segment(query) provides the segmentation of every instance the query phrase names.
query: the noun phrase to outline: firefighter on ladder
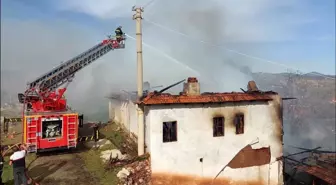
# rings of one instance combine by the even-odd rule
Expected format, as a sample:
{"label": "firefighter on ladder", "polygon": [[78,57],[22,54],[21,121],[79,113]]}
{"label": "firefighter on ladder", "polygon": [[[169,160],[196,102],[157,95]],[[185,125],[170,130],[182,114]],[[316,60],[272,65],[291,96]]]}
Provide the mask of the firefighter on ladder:
{"label": "firefighter on ladder", "polygon": [[116,36],[116,40],[120,43],[123,39],[123,34],[124,34],[122,30],[122,26],[119,26],[115,31]]}

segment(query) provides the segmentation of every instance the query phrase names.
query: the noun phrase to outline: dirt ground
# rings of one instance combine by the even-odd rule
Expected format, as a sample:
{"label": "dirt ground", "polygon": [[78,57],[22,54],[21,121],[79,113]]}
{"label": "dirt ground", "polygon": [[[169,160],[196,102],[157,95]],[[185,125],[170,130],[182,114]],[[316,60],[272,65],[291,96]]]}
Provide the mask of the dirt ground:
{"label": "dirt ground", "polygon": [[[117,184],[118,178],[117,180],[116,173],[121,169],[107,170],[105,169],[106,165],[100,160],[100,154],[102,150],[118,148],[121,146],[124,139],[122,135],[115,127],[113,124],[102,129],[101,130],[101,137],[109,139],[113,144],[107,148],[96,150],[98,149],[93,149],[85,148],[83,144],[79,144],[78,148],[70,152],[55,152],[40,154],[37,158],[35,154],[29,154],[26,161],[29,176],[33,178],[35,182],[39,183],[41,185],[77,185],[81,184],[86,185],[112,185]],[[4,169],[3,179],[6,185],[12,185],[13,183],[12,168],[7,164],[9,156],[6,156],[5,160],[6,162]],[[15,138],[10,140],[1,138],[5,140],[6,144],[13,144],[17,142]],[[22,138],[19,134],[15,137]]]}
{"label": "dirt ground", "polygon": [[62,185],[78,185],[76,184],[95,185],[100,184],[98,179],[91,174],[87,169],[84,162],[78,154],[70,154],[64,153],[64,154],[41,156],[32,161],[29,167],[29,176],[33,178],[37,182],[42,185],[53,185],[57,184]]}
{"label": "dirt ground", "polygon": [[[87,166],[87,162],[83,160],[82,156],[83,152],[76,152],[68,153],[62,153],[39,156],[37,158],[35,154],[29,154],[26,160],[29,175],[33,180],[41,185],[75,185],[79,184],[92,185],[96,185],[101,184],[100,179],[95,176],[95,174],[91,173]],[[6,185],[10,185],[14,184],[13,179],[12,172],[12,168],[6,163],[4,169],[3,180]],[[6,162],[8,162],[8,155],[5,159]]]}
{"label": "dirt ground", "polygon": [[[1,145],[15,144],[21,142],[22,140],[22,127],[21,123],[14,123],[16,124],[11,124],[9,128],[8,133],[6,134],[2,132],[1,131],[1,141]],[[11,135],[13,136],[13,138],[7,137]],[[3,125],[1,125],[1,130],[2,131]]]}

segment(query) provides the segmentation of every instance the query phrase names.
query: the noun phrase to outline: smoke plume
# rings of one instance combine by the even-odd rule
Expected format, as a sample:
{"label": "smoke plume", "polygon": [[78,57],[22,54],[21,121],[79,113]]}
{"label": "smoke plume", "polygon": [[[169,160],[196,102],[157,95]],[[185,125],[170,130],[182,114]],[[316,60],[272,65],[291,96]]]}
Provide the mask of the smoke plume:
{"label": "smoke plume", "polygon": [[[259,47],[260,43],[284,41],[293,40],[298,33],[297,29],[302,23],[302,16],[310,20],[302,0],[295,1],[291,0],[275,1],[261,0],[231,0],[221,1],[181,0],[167,1],[157,0],[145,8],[143,26],[143,41],[169,56],[167,57],[147,46],[143,46],[144,60],[144,80],[150,82],[151,86],[161,85],[166,86],[190,76],[197,76],[201,84],[201,91],[240,91],[239,87],[244,89],[248,80],[255,79],[262,90],[277,90],[256,77],[251,73],[260,71],[273,72],[281,72],[286,70],[272,64],[263,63],[229,51],[228,48],[247,53],[264,53],[264,48]],[[104,0],[60,0],[54,1],[54,7],[59,8],[60,12],[69,11],[83,13],[99,19],[100,29],[87,23],[83,24],[60,18],[46,21],[41,19],[35,20],[8,19],[2,20],[1,33],[1,94],[2,102],[8,101],[9,96],[16,97],[16,93],[25,91],[26,82],[32,80],[60,63],[69,59],[98,43],[114,30],[116,26],[123,25],[124,31],[130,35],[135,36],[135,23],[132,18],[131,6],[135,3],[130,1]],[[105,97],[113,92],[128,91],[136,91],[136,54],[135,41],[128,39],[124,50],[112,51],[78,73],[66,93],[70,106],[88,115],[98,115],[97,119],[107,116],[107,101]],[[301,144],[308,140],[304,145],[308,147],[319,143],[312,144],[311,141],[324,141],[323,133],[328,132],[322,128],[317,128],[312,118],[307,122],[300,119],[308,125],[310,135],[317,138],[306,139],[304,135],[300,135],[300,142],[294,144]],[[291,127],[285,127],[285,138],[285,142],[298,141],[293,139],[296,134]],[[181,33],[185,33],[188,37],[156,26],[149,22],[154,22]],[[183,87],[177,86],[172,91],[181,91]],[[139,5],[148,2],[143,0],[135,2]],[[301,96],[303,92],[298,92],[292,96]],[[280,81],[278,76],[274,79]],[[175,63],[171,58],[176,59]]]}

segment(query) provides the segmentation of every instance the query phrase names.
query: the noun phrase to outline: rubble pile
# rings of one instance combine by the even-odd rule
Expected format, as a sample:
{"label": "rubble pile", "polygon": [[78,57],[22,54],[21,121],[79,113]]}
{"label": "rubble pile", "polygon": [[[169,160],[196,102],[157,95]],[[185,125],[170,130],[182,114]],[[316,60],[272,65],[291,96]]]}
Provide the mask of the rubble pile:
{"label": "rubble pile", "polygon": [[126,166],[128,170],[129,168],[130,174],[127,179],[127,184],[130,185],[146,185],[150,184],[151,178],[151,173],[150,164],[148,159],[141,161],[137,161]]}
{"label": "rubble pile", "polygon": [[117,127],[113,129],[116,133],[117,132],[122,135],[123,139],[123,143],[112,143],[119,149],[107,150],[101,152],[101,158],[103,162],[107,164],[106,170],[111,170],[122,169],[116,174],[119,179],[119,185],[146,185],[150,184],[151,178],[150,159],[149,161],[150,155],[147,153],[140,156],[137,155],[137,145],[135,141],[136,139],[132,134],[130,138],[130,133],[125,131],[125,130],[122,126],[118,125]]}
{"label": "rubble pile", "polygon": [[125,141],[120,146],[119,145],[121,152],[126,153],[127,153],[133,156],[133,155],[136,156],[137,154],[134,149],[136,148],[136,144],[131,138],[127,137],[125,137]]}
{"label": "rubble pile", "polygon": [[151,172],[149,159],[149,155],[145,153],[145,155],[137,157],[132,159],[127,160],[123,160],[115,159],[110,162],[111,167],[118,167],[123,166],[123,168],[118,172],[117,176],[120,180],[120,185],[146,185],[150,184],[151,176]]}
{"label": "rubble pile", "polygon": [[113,150],[106,150],[101,152],[101,156],[100,157],[104,163],[107,162],[109,162],[111,164],[115,162],[116,161],[125,161],[130,157],[126,154],[122,154],[120,150],[116,149],[111,149]]}
{"label": "rubble pile", "polygon": [[[285,174],[284,172],[286,183],[284,184],[289,184],[293,185],[300,184],[336,184],[336,178],[334,174],[336,173],[336,152],[332,151],[318,150],[322,147],[318,147],[313,149],[298,148],[304,151],[284,156],[285,161]],[[296,156],[300,154],[302,156]]]}
{"label": "rubble pile", "polygon": [[94,141],[85,142],[84,145],[85,147],[90,148],[100,148],[100,149],[106,146],[111,146],[112,144],[112,142],[110,140],[106,139],[101,139],[96,142]]}

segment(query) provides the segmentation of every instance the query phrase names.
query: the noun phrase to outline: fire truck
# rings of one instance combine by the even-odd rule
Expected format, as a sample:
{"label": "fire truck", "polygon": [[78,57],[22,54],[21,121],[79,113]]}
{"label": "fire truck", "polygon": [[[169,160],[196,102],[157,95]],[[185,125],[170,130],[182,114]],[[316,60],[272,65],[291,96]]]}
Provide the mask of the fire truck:
{"label": "fire truck", "polygon": [[67,101],[64,96],[65,91],[77,72],[84,68],[104,55],[113,50],[118,49],[124,49],[126,39],[125,35],[120,41],[110,36],[109,37],[86,51],[71,59],[62,63],[48,72],[40,76],[27,84],[28,87],[24,93],[19,93],[18,96],[19,102],[23,104],[22,118],[23,132],[23,143],[26,143],[28,147],[28,151],[37,153],[43,151],[76,148],[79,135],[79,129],[83,124],[83,115],[79,115],[79,113],[73,110],[67,105]]}

